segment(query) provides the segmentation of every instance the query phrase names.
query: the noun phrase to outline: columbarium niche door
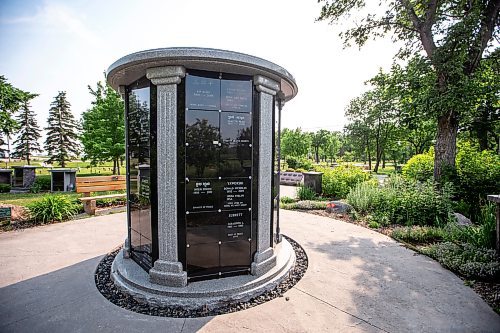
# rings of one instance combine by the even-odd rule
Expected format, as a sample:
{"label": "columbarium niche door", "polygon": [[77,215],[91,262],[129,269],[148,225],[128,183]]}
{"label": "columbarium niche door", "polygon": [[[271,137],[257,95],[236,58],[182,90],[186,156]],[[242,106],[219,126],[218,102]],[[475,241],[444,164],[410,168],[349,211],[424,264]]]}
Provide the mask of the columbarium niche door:
{"label": "columbarium niche door", "polygon": [[185,82],[185,170],[186,184],[185,189],[186,217],[186,265],[189,279],[223,276],[249,272],[251,263],[252,179],[252,109],[253,87],[251,77],[246,77],[208,72],[187,71]]}

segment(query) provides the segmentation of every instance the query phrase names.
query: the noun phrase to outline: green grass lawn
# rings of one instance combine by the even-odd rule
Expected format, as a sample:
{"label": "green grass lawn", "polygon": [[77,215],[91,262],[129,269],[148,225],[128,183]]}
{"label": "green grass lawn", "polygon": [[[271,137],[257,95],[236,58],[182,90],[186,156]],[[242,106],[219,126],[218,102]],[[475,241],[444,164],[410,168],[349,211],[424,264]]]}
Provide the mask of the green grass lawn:
{"label": "green grass lawn", "polygon": [[[30,203],[33,202],[47,194],[48,193],[0,193],[0,203],[6,204],[10,204],[20,206],[26,206]],[[70,196],[76,198],[81,195],[74,193],[68,193],[62,192],[59,194],[66,195]]]}
{"label": "green grass lawn", "polygon": [[[89,162],[85,162],[80,160],[76,160],[69,162],[67,162],[65,168],[74,168],[79,169],[76,176],[87,176],[112,175],[113,162],[110,162],[101,164],[97,166],[92,167]],[[36,169],[36,175],[50,175],[49,168],[45,168],[40,165],[47,159],[35,157],[31,162],[31,166],[40,167]],[[9,168],[13,166],[18,166],[27,165],[26,161],[14,161],[9,162],[5,159],[0,160],[0,168]],[[125,166],[120,168],[120,174],[124,175],[126,171]],[[58,163],[54,163],[52,168],[60,168],[60,165]]]}

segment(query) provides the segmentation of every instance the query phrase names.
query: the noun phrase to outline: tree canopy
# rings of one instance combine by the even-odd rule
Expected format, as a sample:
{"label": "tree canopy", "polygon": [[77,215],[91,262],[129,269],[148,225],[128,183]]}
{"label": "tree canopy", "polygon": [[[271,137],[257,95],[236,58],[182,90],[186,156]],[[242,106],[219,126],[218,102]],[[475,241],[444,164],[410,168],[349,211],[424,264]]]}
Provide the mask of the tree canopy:
{"label": "tree canopy", "polygon": [[340,21],[345,24],[344,18],[352,18],[358,14],[362,16],[340,34],[346,46],[353,42],[359,46],[364,45],[369,39],[389,35],[395,40],[403,42],[404,46],[400,49],[399,56],[407,58],[422,50],[434,75],[433,95],[433,102],[428,106],[434,113],[437,120],[434,175],[437,180],[450,169],[454,169],[456,154],[456,139],[460,123],[471,111],[471,82],[474,74],[479,67],[485,51],[490,45],[493,38],[498,37],[500,0],[467,1],[459,0],[381,0],[379,11],[366,11],[367,2],[363,0],[319,0],[323,5],[318,19],[336,23]]}
{"label": "tree canopy", "polygon": [[103,162],[114,161],[113,174],[120,173],[120,160],[124,158],[125,148],[124,102],[118,93],[113,90],[109,85],[104,85],[99,81],[95,89],[88,87],[89,91],[94,98],[91,108],[82,114],[82,130],[81,141],[83,145],[84,153],[83,158],[90,161],[93,166]]}

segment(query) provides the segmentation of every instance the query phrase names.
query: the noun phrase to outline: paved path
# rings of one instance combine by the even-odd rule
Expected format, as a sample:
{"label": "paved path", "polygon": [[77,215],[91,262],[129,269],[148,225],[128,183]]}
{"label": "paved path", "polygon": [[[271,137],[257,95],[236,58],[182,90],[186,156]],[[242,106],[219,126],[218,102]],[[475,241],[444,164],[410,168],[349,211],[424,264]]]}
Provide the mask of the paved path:
{"label": "paved path", "polygon": [[302,280],[283,297],[247,310],[223,316],[189,319],[158,318],[134,313],[115,306],[101,296],[94,285],[93,273],[102,255],[120,244],[125,236],[125,214],[116,214],[26,230],[0,234],[0,332],[194,332],[199,330],[203,332],[372,332],[500,332],[500,318],[469,288],[459,279],[432,260],[408,250],[381,234],[350,224],[322,217],[282,210],[282,231],[302,244],[309,256],[309,268]]}

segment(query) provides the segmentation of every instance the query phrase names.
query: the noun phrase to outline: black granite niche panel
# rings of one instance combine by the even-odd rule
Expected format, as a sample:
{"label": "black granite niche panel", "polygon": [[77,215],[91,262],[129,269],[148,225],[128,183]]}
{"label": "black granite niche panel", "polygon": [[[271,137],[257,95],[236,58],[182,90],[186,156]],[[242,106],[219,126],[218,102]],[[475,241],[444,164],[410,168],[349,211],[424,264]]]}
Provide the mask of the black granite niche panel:
{"label": "black granite niche panel", "polygon": [[219,243],[206,243],[204,244],[194,244],[189,246],[186,250],[186,254],[188,259],[187,264],[187,271],[189,276],[204,276],[217,275],[219,271]]}
{"label": "black granite niche panel", "polygon": [[216,212],[203,212],[201,213],[190,213],[186,215],[187,227],[187,242],[190,246],[195,244],[208,243],[218,243],[220,239],[221,227],[223,222],[221,218],[220,213]]}
{"label": "black granite niche panel", "polygon": [[248,239],[251,238],[250,231],[251,223],[250,216],[250,212],[247,210],[242,210],[240,211],[229,211],[223,212],[223,217],[224,221],[223,228],[221,231],[221,239],[223,242],[240,240],[244,240],[248,242]]}
{"label": "black granite niche panel", "polygon": [[221,112],[220,131],[220,135],[222,143],[222,147],[220,153],[220,174],[224,177],[239,177],[251,175],[252,151],[251,114],[228,112]]}
{"label": "black granite niche panel", "polygon": [[250,242],[247,240],[240,240],[242,241],[226,242],[221,244],[220,249],[220,260],[221,272],[224,272],[238,270],[243,270],[248,271],[251,264],[250,247]]}
{"label": "black granite niche panel", "polygon": [[234,178],[230,179],[226,179],[222,181],[221,196],[221,209],[225,210],[238,209],[246,209],[250,208],[251,204],[251,180],[248,178]]}
{"label": "black granite niche panel", "polygon": [[252,106],[252,81],[221,80],[221,107],[222,111],[251,112]]}
{"label": "black granite niche panel", "polygon": [[186,75],[186,107],[189,109],[218,110],[220,109],[220,80],[215,78],[211,78],[192,75]]}
{"label": "black granite niche panel", "polygon": [[188,110],[186,113],[186,127],[185,131],[186,143],[186,178],[215,178],[218,174],[219,146],[220,141],[219,132],[219,112],[213,111]]}
{"label": "black granite niche panel", "polygon": [[129,234],[131,245],[131,257],[140,265],[148,271],[152,266],[154,254],[152,248],[153,235],[151,213],[151,186],[150,182],[151,144],[151,126],[150,122],[152,109],[151,96],[151,89],[149,80],[143,78],[130,85],[127,89],[126,105],[127,119],[127,168],[128,208]]}
{"label": "black granite niche panel", "polygon": [[188,181],[186,185],[186,211],[191,212],[209,211],[213,211],[219,209],[219,201],[218,194],[220,186],[219,181],[211,179],[197,179]]}
{"label": "black granite niche panel", "polygon": [[185,114],[185,179],[186,263],[189,279],[195,279],[248,272],[251,264],[252,218],[251,206],[252,202],[252,139],[253,84],[251,78],[236,75],[188,70],[186,77]]}

